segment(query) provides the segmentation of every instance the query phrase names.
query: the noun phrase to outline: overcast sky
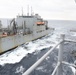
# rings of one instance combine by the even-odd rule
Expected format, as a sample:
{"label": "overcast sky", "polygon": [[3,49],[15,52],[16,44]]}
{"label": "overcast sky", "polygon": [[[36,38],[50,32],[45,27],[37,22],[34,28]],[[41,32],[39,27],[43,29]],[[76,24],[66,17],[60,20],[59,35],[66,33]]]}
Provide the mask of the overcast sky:
{"label": "overcast sky", "polygon": [[23,6],[23,11],[25,15],[27,12],[27,8],[29,4],[29,13],[31,11],[31,7],[32,5],[32,9],[34,13],[38,13],[40,15],[45,19],[51,19],[66,20],[76,20],[76,4],[74,0],[0,0],[0,18],[12,18],[16,16],[17,14],[21,14],[22,12],[21,11]]}

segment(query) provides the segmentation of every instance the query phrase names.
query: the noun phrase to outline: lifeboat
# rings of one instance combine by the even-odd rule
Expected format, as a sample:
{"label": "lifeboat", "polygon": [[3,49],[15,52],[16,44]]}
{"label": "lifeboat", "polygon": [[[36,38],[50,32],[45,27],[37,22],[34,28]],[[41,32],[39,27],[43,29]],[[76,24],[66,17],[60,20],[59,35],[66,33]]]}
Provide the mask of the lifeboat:
{"label": "lifeboat", "polygon": [[44,25],[44,22],[38,22],[35,24],[40,25]]}
{"label": "lifeboat", "polygon": [[2,37],[6,37],[7,36],[7,32],[3,32]]}

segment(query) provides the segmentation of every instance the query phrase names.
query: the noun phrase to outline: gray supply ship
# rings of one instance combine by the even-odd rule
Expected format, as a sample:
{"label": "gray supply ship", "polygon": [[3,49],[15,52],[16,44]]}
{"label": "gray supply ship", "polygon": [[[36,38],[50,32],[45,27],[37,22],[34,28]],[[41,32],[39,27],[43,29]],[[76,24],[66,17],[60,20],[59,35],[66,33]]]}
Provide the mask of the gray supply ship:
{"label": "gray supply ship", "polygon": [[9,26],[8,24],[7,28],[1,28],[2,26],[1,20],[0,23],[0,53],[2,53],[6,51],[16,47],[20,45],[30,41],[33,40],[34,40],[41,37],[46,35],[50,33],[52,33],[53,29],[48,27],[47,24],[49,23],[47,21],[42,19],[41,16],[40,16],[38,14],[32,15],[31,16],[27,15],[28,16],[21,15],[23,16],[16,16],[18,17],[11,20]]}

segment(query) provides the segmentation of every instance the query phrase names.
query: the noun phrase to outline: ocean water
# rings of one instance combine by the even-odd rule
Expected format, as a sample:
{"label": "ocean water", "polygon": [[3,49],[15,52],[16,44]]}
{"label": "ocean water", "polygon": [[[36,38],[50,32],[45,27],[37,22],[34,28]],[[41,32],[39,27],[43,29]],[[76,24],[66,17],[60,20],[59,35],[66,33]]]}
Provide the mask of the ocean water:
{"label": "ocean water", "polygon": [[[25,70],[26,70],[28,66],[32,65],[32,63],[33,63],[41,57],[39,56],[41,56],[46,52],[48,51],[50,47],[52,47],[57,43],[59,42],[60,38],[60,34],[64,34],[63,33],[67,35],[67,39],[69,35],[70,36],[74,36],[71,38],[75,37],[74,38],[76,37],[76,32],[70,32],[71,29],[76,29],[76,21],[71,21],[55,20],[50,20],[48,21],[49,27],[55,28],[55,30],[51,35],[51,33],[41,38],[30,42],[26,44],[20,46],[13,50],[6,53],[2,55],[0,55],[0,75],[22,75]],[[44,61],[41,65],[37,67],[33,73],[30,75],[50,75],[54,69],[56,65],[58,56],[58,52],[59,46],[58,46],[55,51],[52,52]],[[71,63],[73,64],[76,58],[71,55],[71,53],[74,49],[76,52],[76,44],[74,43],[70,43],[66,42],[64,46],[65,46],[64,53],[63,52],[64,56],[63,58],[66,62]],[[68,64],[66,68],[66,65],[63,65],[63,67],[64,75],[74,75],[75,71],[75,68],[72,66],[68,66]],[[12,73],[12,74],[9,73],[13,72]],[[29,61],[31,62],[28,62]]]}
{"label": "ocean water", "polygon": [[76,29],[76,21],[70,20],[48,20],[48,23],[49,27],[53,27],[59,29],[57,28],[66,29]]}

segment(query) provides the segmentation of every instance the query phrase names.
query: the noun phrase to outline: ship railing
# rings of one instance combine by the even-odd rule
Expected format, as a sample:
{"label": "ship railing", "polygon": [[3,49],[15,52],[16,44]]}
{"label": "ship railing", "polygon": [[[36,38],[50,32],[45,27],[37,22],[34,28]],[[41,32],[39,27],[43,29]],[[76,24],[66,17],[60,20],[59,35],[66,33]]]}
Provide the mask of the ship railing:
{"label": "ship railing", "polygon": [[76,44],[76,41],[74,40],[69,39],[65,39],[65,34],[61,34],[60,37],[61,38],[59,42],[46,53],[36,62],[27,70],[21,75],[29,75],[33,70],[34,72],[35,67],[36,69],[37,67],[49,54],[59,45],[58,56],[58,61],[56,66],[51,75],[56,75],[54,74],[59,75],[63,75],[62,72],[62,65],[63,63],[71,66],[76,67],[76,65],[68,63],[68,62],[63,61],[63,54],[64,46],[64,42],[75,42]]}

